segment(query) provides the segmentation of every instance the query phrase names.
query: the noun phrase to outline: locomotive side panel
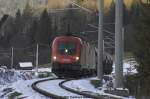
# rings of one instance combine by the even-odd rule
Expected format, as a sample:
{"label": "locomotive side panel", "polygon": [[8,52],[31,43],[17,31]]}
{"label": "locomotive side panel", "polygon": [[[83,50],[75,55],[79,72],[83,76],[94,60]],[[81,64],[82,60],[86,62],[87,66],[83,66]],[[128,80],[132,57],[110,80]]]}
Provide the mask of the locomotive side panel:
{"label": "locomotive side panel", "polygon": [[96,63],[95,52],[95,48],[91,47],[90,44],[84,41],[82,45],[81,56],[81,65],[82,69],[95,69],[96,67]]}

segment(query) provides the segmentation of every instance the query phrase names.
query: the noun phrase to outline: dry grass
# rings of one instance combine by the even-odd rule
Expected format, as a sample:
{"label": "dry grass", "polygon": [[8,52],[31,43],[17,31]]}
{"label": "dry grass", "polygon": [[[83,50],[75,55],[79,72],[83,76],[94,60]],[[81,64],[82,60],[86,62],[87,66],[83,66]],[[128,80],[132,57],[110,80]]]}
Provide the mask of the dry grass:
{"label": "dry grass", "polygon": [[[48,9],[55,9],[64,8],[70,4],[72,3],[70,1],[72,0],[49,0],[48,3]],[[98,2],[97,1],[99,0],[85,0],[78,5],[80,5],[89,9],[96,11],[98,8]],[[108,6],[112,3],[107,1],[113,1],[111,0],[105,0],[105,4],[107,7],[108,9]],[[71,1],[75,1],[77,0],[73,0]]]}
{"label": "dry grass", "polygon": [[[134,1],[132,0],[124,0],[124,3],[128,9],[131,9],[131,7]],[[137,0],[135,0],[135,1],[136,1]]]}
{"label": "dry grass", "polygon": [[[81,4],[84,6],[89,8],[90,9],[95,9],[93,10],[98,9],[99,4],[98,0],[83,0],[85,1]],[[129,10],[134,2],[138,2],[140,0],[124,0],[124,3]],[[109,9],[111,5],[113,0],[104,0],[105,8],[106,11]]]}
{"label": "dry grass", "polygon": [[69,1],[71,0],[49,0],[48,3],[48,8],[55,9],[64,8],[69,4],[71,3]]}
{"label": "dry grass", "polygon": [[[48,2],[48,6],[47,4],[46,8],[51,9],[59,9],[64,8],[69,5],[71,0],[49,0]],[[92,11],[97,11],[99,4],[98,0],[84,0],[78,4],[89,9],[94,10]],[[124,0],[124,3],[128,9],[130,9],[133,3],[133,2],[138,1],[140,0]],[[109,9],[111,5],[113,0],[104,0],[105,6],[105,11],[107,12]],[[39,7],[44,8],[46,7],[41,7],[41,6]],[[71,1],[75,1],[77,0],[73,0]]]}

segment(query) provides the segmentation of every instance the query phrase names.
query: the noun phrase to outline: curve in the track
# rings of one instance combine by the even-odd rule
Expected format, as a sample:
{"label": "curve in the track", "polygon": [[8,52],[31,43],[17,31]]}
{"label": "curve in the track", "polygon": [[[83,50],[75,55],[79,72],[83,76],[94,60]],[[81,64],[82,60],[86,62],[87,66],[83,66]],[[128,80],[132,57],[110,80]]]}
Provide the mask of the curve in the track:
{"label": "curve in the track", "polygon": [[[71,88],[65,86],[64,83],[71,81],[71,80],[66,80],[64,81],[63,81],[60,83],[59,84],[60,87],[64,89],[73,93],[81,95],[85,97],[96,99],[106,99],[106,97],[98,95],[93,95],[88,93],[75,90]],[[75,79],[71,79],[73,80]]]}
{"label": "curve in the track", "polygon": [[53,99],[67,99],[65,97],[56,95],[52,93],[46,91],[37,87],[37,84],[47,81],[52,80],[57,80],[59,78],[54,78],[52,79],[46,79],[37,81],[32,84],[32,89],[33,89],[43,95]]}
{"label": "curve in the track", "polygon": [[[76,80],[74,79],[68,79],[70,80],[65,80],[60,82],[59,85],[61,88],[69,92],[82,96],[86,98],[99,99],[108,99],[108,97],[104,96],[91,94],[86,92],[78,91],[74,89],[68,87],[63,84],[72,80]],[[37,81],[32,84],[32,88],[36,91],[43,95],[53,99],[68,99],[64,96],[60,96],[49,92],[42,89],[38,88],[37,84],[51,80],[59,80],[59,78],[54,78],[50,79],[46,79]],[[113,99],[118,99],[116,98],[110,98]]]}

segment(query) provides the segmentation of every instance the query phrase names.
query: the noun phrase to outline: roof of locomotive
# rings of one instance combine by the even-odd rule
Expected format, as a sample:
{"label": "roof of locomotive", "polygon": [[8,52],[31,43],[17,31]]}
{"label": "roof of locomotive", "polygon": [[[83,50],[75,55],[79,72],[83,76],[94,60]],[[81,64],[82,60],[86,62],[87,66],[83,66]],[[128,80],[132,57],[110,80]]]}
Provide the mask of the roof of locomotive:
{"label": "roof of locomotive", "polygon": [[76,36],[70,35],[62,35],[64,36],[59,36],[55,37],[54,41],[53,42],[61,40],[65,40],[63,41],[73,39],[78,41],[82,43],[82,42],[81,38]]}

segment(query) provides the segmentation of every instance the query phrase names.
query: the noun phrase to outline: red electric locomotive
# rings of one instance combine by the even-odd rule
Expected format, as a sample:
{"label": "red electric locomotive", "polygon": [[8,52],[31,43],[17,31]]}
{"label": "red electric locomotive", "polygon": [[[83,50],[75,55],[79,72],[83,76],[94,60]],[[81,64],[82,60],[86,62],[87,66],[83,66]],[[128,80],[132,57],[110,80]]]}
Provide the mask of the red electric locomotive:
{"label": "red electric locomotive", "polygon": [[[96,58],[97,56],[96,49],[91,46],[90,45],[90,44],[84,41],[83,41],[78,37],[73,36],[69,35],[65,36],[60,36],[55,38],[52,44],[52,72],[56,74],[56,75],[60,77],[60,76],[69,77],[78,77],[84,75],[92,75],[96,73],[96,68],[97,62]],[[111,56],[108,54],[104,53],[103,62],[104,75],[105,74],[110,74],[112,71],[112,66],[113,62]]]}
{"label": "red electric locomotive", "polygon": [[[80,65],[79,63],[81,50],[82,44],[82,40],[80,38],[72,36],[58,36],[60,37],[56,37],[53,42],[52,47],[52,73],[53,71],[56,75],[60,75],[69,74],[67,73],[69,72],[74,71],[78,71],[80,69]],[[68,72],[66,73],[64,72]]]}

